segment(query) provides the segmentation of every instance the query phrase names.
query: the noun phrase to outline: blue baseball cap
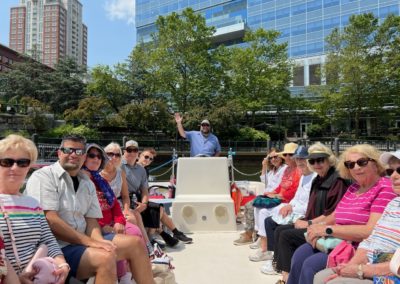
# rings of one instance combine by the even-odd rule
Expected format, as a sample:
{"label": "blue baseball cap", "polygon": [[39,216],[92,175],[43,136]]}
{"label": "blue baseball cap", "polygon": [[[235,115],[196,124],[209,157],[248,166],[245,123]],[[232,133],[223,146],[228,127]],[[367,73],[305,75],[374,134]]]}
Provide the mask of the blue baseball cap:
{"label": "blue baseball cap", "polygon": [[291,158],[296,158],[305,159],[307,158],[309,154],[308,151],[308,147],[306,147],[301,145],[299,146],[298,146],[294,153],[293,157]]}

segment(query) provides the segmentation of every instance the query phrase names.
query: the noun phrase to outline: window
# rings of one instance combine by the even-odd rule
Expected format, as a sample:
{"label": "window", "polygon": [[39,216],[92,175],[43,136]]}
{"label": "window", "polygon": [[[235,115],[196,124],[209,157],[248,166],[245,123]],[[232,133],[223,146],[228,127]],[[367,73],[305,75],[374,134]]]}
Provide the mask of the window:
{"label": "window", "polygon": [[302,24],[304,25],[300,25],[298,26],[292,27],[291,35],[293,36],[303,34],[307,33],[306,32],[306,25]]}
{"label": "window", "polygon": [[306,4],[302,4],[294,6],[292,8],[292,15],[298,15],[306,12],[307,9]]}
{"label": "window", "polygon": [[324,0],[324,8],[335,6],[340,4],[338,3],[341,1],[337,0]]}
{"label": "window", "polygon": [[285,8],[283,9],[277,10],[276,13],[276,19],[278,19],[288,17],[290,16],[290,10],[289,8]]}
{"label": "window", "polygon": [[312,64],[314,65],[309,65],[309,84],[312,85],[321,85],[321,75],[320,64]]}
{"label": "window", "polygon": [[317,21],[308,23],[307,27],[307,31],[308,33],[322,30],[323,24],[322,20]]}
{"label": "window", "polygon": [[293,68],[293,86],[304,86],[304,66],[298,66]]}
{"label": "window", "polygon": [[317,10],[322,8],[322,0],[317,0],[309,2],[307,4],[307,10],[308,12]]}

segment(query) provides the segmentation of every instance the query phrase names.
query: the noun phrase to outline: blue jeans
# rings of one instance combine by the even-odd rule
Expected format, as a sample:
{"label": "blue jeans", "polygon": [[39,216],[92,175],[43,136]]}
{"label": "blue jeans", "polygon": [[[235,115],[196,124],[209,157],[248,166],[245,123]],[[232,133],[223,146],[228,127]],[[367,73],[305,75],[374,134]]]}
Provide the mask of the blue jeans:
{"label": "blue jeans", "polygon": [[308,243],[306,243],[297,248],[292,258],[290,272],[287,284],[313,284],[314,275],[318,272],[326,268],[328,255],[319,251],[320,250],[315,249]]}

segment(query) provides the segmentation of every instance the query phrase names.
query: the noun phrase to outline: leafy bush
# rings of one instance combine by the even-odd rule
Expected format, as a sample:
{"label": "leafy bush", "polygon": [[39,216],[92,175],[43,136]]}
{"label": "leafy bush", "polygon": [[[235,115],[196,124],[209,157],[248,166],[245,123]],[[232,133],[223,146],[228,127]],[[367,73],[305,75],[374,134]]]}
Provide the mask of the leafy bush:
{"label": "leafy bush", "polygon": [[274,126],[269,126],[267,131],[269,136],[272,141],[275,141],[284,140],[285,136],[285,127],[281,126],[273,125]]}
{"label": "leafy bush", "polygon": [[49,137],[58,137],[56,138],[62,137],[68,134],[78,134],[84,136],[89,139],[94,139],[99,138],[99,133],[95,130],[83,125],[80,125],[76,127],[70,124],[66,124],[55,128],[49,131],[48,134]]}
{"label": "leafy bush", "polygon": [[325,129],[324,127],[318,124],[312,124],[307,127],[307,133],[308,137],[322,137],[324,133]]}
{"label": "leafy bush", "polygon": [[239,137],[237,137],[238,140],[247,141],[266,141],[270,139],[269,135],[266,133],[262,131],[260,131],[250,127],[244,127],[240,129],[239,130]]}

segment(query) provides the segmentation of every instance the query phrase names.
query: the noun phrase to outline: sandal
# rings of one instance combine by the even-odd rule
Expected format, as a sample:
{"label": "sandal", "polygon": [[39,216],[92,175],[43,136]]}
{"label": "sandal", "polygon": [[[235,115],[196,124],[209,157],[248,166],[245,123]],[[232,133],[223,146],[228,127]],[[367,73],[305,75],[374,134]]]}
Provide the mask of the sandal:
{"label": "sandal", "polygon": [[282,279],[278,280],[275,284],[285,284],[287,283],[283,280]]}

